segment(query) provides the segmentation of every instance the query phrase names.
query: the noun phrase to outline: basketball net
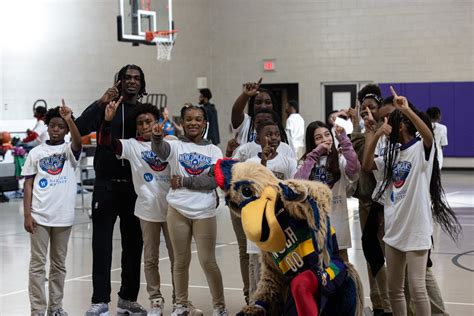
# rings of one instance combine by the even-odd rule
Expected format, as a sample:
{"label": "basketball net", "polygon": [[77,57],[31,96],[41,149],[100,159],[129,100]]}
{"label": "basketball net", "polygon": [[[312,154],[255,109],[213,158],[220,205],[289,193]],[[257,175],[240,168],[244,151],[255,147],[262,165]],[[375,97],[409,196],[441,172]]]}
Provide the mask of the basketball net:
{"label": "basketball net", "polygon": [[157,61],[167,61],[171,60],[171,52],[173,48],[175,39],[177,35],[176,29],[171,31],[146,32],[146,40],[155,43],[157,48]]}

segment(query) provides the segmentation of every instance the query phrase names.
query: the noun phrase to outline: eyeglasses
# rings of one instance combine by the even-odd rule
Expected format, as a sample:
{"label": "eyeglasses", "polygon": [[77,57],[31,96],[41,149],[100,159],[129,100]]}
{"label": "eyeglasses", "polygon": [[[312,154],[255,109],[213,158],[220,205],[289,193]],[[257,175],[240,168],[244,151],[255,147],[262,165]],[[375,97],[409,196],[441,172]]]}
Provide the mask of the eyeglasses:
{"label": "eyeglasses", "polygon": [[272,100],[270,99],[263,99],[265,100],[260,99],[256,99],[254,102],[255,105],[260,105],[264,103],[268,105],[272,104]]}

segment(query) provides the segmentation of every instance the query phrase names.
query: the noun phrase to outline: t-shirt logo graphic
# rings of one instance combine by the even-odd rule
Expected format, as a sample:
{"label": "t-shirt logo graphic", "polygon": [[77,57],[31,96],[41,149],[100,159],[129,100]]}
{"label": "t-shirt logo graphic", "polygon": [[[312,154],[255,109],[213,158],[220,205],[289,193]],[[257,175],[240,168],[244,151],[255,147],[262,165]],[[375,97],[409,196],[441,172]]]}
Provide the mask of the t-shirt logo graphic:
{"label": "t-shirt logo graphic", "polygon": [[40,188],[46,188],[48,184],[48,183],[47,179],[43,178],[39,180],[38,184]]}
{"label": "t-shirt logo graphic", "polygon": [[41,169],[51,175],[57,175],[61,173],[63,169],[64,165],[64,163],[66,160],[66,154],[64,153],[62,154],[55,154],[51,156],[43,158],[39,161],[39,165]]}
{"label": "t-shirt logo graphic", "polygon": [[142,151],[141,154],[142,159],[149,165],[152,170],[160,172],[164,170],[167,167],[168,163],[160,160],[153,151]]}
{"label": "t-shirt logo graphic", "polygon": [[185,169],[188,174],[193,175],[199,175],[211,165],[211,158],[207,156],[194,152],[192,153],[186,153],[180,154],[178,160],[181,165]]}
{"label": "t-shirt logo graphic", "polygon": [[402,187],[406,180],[410,172],[412,166],[410,162],[404,161],[400,161],[393,167],[393,171],[392,180],[396,189]]}
{"label": "t-shirt logo graphic", "polygon": [[331,189],[334,185],[334,178],[331,172],[327,171],[326,167],[324,166],[319,166],[312,169],[310,176],[310,180],[321,182],[328,185]]}
{"label": "t-shirt logo graphic", "polygon": [[147,182],[151,182],[153,179],[153,175],[150,173],[145,173],[144,176],[144,180]]}

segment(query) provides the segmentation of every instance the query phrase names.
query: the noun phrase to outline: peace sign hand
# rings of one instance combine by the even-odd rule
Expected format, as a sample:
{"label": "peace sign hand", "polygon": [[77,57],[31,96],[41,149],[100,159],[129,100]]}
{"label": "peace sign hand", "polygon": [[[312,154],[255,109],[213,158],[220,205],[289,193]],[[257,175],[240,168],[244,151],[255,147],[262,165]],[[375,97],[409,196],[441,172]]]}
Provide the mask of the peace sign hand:
{"label": "peace sign hand", "polygon": [[407,98],[403,96],[399,96],[396,92],[392,86],[390,86],[390,90],[394,98],[393,101],[393,103],[395,107],[403,112],[410,109],[409,104]]}
{"label": "peace sign hand", "polygon": [[260,78],[258,82],[254,83],[256,82],[250,83],[252,82],[248,82],[244,84],[243,93],[250,97],[256,96],[259,92],[258,90],[260,86],[263,79],[264,78]]}
{"label": "peace sign hand", "polygon": [[105,110],[105,115],[104,119],[109,122],[113,120],[114,116],[115,116],[116,110],[118,106],[121,102],[123,97],[121,97],[116,101],[110,101]]}
{"label": "peace sign hand", "polygon": [[104,94],[100,99],[100,102],[103,104],[107,104],[118,97],[119,93],[119,92],[118,88],[121,83],[121,80],[119,80],[110,88],[108,88]]}
{"label": "peace sign hand", "polygon": [[72,111],[65,103],[64,99],[61,99],[61,106],[59,107],[59,111],[60,115],[66,122],[70,120],[71,120],[72,116]]}

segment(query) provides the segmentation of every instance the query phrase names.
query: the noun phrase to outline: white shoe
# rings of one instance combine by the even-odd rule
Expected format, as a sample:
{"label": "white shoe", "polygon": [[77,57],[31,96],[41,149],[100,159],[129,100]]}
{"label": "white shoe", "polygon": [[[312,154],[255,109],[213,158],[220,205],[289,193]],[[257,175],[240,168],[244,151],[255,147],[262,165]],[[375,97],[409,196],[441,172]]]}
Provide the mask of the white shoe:
{"label": "white shoe", "polygon": [[228,316],[228,313],[227,309],[223,306],[218,307],[214,308],[213,315],[214,316]]}
{"label": "white shoe", "polygon": [[163,298],[159,298],[151,300],[150,309],[148,312],[148,316],[162,316],[163,311],[164,307],[164,302]]}
{"label": "white shoe", "polygon": [[189,314],[189,309],[185,306],[181,304],[173,304],[173,312],[172,310],[171,316],[188,316]]}

